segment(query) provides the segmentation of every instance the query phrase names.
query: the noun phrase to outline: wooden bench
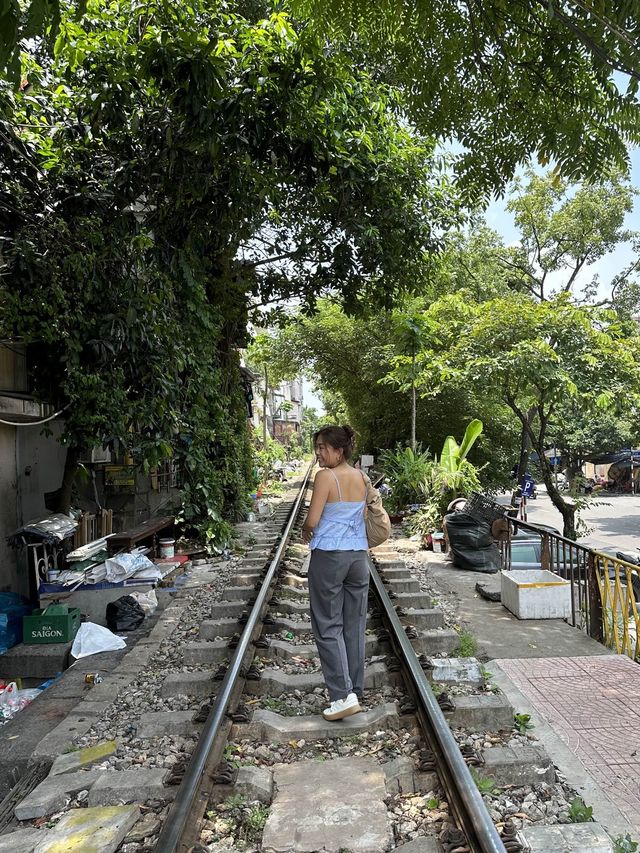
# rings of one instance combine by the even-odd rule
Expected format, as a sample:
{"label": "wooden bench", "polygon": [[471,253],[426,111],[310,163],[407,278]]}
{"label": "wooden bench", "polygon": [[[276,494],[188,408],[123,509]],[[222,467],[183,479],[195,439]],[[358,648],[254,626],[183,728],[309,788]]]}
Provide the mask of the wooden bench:
{"label": "wooden bench", "polygon": [[[154,517],[137,526],[119,533],[113,534],[107,538],[107,548],[110,555],[130,550],[141,544],[151,544],[155,553],[157,549],[158,532],[165,531],[168,537],[173,531],[175,517]],[[146,542],[151,539],[151,543]]]}

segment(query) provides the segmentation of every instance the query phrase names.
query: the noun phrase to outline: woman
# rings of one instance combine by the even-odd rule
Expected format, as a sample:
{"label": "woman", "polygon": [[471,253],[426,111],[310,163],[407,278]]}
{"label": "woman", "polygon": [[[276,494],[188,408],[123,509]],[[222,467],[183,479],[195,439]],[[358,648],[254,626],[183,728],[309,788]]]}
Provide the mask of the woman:
{"label": "woman", "polygon": [[315,452],[321,469],[315,476],[312,499],[302,530],[303,541],[310,545],[312,552],[308,575],[312,627],[331,704],[322,714],[326,720],[338,720],[361,711],[359,700],[363,693],[364,673],[365,630],[369,576],[368,546],[364,521],[366,487],[363,475],[348,464],[353,451],[355,431],[349,426],[325,426],[313,435]]}

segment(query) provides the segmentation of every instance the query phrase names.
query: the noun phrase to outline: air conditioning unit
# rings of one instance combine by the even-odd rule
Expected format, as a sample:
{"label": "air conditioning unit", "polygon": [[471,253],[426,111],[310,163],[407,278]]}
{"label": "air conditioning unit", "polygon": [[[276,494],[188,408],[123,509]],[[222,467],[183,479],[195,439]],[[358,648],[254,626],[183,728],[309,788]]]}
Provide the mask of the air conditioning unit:
{"label": "air conditioning unit", "polygon": [[112,459],[112,452],[108,448],[96,447],[91,450],[91,454],[90,461],[93,463],[111,463]]}

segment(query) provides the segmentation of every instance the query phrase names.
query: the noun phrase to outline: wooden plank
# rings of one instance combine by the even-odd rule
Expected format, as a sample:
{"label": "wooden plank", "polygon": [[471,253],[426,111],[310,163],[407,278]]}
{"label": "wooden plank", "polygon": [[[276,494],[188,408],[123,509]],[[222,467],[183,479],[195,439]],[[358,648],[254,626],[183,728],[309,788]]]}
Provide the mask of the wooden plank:
{"label": "wooden plank", "polygon": [[133,528],[112,535],[107,538],[107,545],[109,553],[112,554],[119,550],[126,549],[133,547],[138,543],[153,536],[163,530],[174,525],[175,521],[174,517],[154,517]]}

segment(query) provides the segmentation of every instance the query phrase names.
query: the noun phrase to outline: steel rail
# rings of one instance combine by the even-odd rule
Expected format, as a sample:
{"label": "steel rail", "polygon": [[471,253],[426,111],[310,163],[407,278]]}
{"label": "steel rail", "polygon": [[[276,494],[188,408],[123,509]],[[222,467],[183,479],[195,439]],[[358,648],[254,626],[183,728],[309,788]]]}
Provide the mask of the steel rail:
{"label": "steel rail", "polygon": [[298,495],[293,505],[276,552],[270,564],[221,686],[220,690],[189,763],[176,797],[165,820],[155,848],[155,853],[175,853],[187,824],[210,753],[225,719],[227,710],[235,684],[238,678],[255,629],[261,616],[274,577],[277,571],[305,494],[312,468],[313,462],[306,473]]}
{"label": "steel rail", "polygon": [[439,777],[453,811],[473,853],[507,853],[504,845],[489,814],[476,784],[469,770],[418,660],[414,649],[396,612],[375,566],[370,560],[370,574],[373,586],[383,609],[383,615],[391,635],[392,642],[400,652],[406,669],[412,681],[413,690],[428,725],[427,738],[437,760]]}

